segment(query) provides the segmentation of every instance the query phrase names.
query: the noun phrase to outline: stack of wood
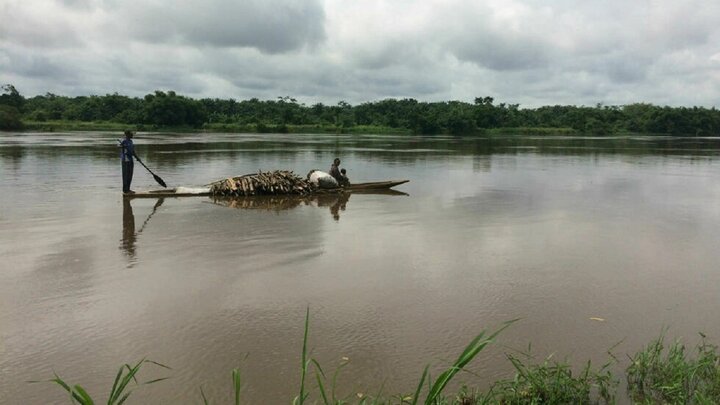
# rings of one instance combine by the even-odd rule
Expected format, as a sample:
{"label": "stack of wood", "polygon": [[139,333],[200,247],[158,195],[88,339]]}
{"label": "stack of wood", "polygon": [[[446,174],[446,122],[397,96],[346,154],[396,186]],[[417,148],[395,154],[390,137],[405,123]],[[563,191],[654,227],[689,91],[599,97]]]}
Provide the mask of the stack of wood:
{"label": "stack of wood", "polygon": [[312,193],[316,191],[316,187],[306,180],[296,175],[291,171],[276,170],[269,172],[262,172],[224,179],[214,182],[209,185],[211,195],[220,196],[232,196],[236,197],[243,196],[268,195],[304,195]]}

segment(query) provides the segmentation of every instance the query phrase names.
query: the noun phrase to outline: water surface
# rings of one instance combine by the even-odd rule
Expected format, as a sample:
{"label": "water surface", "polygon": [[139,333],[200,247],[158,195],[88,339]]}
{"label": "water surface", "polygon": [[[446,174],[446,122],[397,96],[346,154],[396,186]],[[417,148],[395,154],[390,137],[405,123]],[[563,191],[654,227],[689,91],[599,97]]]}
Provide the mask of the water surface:
{"label": "water surface", "polygon": [[[360,194],[301,199],[217,200],[202,198],[127,201],[121,197],[120,162],[112,133],[0,134],[0,148],[0,404],[61,403],[66,398],[55,385],[29,385],[25,381],[50,378],[53,371],[97,394],[108,392],[118,366],[145,356],[172,366],[171,372],[150,367],[142,371],[148,379],[171,375],[171,380],[140,388],[133,395],[134,403],[199,403],[199,386],[217,401],[230,399],[230,369],[241,366],[247,403],[289,403],[298,386],[303,317],[308,304],[312,312],[310,345],[313,356],[332,371],[344,356],[351,360],[339,378],[343,393],[374,392],[385,381],[386,392],[412,391],[425,364],[447,365],[476,333],[514,318],[522,318],[470,367],[481,377],[461,375],[462,380],[481,385],[510,374],[504,353],[531,346],[539,359],[550,354],[576,362],[608,360],[605,352],[619,341],[616,354],[632,353],[667,326],[670,335],[694,340],[699,330],[719,340],[720,252],[720,138],[621,137],[605,138],[532,137],[480,138],[334,135],[143,134],[136,136],[137,152],[170,186],[198,186],[220,178],[263,170],[290,169],[303,175],[313,168],[327,169],[335,156],[341,157],[353,182],[409,178],[398,194]],[[138,164],[133,189],[140,190],[158,187]]]}

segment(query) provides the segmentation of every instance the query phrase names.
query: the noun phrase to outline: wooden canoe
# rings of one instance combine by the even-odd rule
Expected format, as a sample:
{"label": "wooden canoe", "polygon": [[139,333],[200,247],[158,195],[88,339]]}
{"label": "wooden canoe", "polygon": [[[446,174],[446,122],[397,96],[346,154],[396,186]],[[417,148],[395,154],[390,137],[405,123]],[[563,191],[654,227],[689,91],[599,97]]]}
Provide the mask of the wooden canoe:
{"label": "wooden canoe", "polygon": [[362,190],[381,189],[389,189],[402,184],[409,182],[409,180],[399,180],[395,181],[391,181],[371,182],[363,183],[351,184],[344,189],[352,191]]}
{"label": "wooden canoe", "polygon": [[[177,187],[176,188],[162,189],[136,192],[132,194],[122,194],[126,198],[151,198],[174,197],[189,197],[210,196],[210,192],[206,189],[196,190],[181,188],[179,192]],[[369,182],[352,184],[344,188],[332,189],[319,189],[317,193],[352,192],[370,192],[376,190],[388,190],[396,186],[409,182],[409,180],[396,180],[392,181]]]}

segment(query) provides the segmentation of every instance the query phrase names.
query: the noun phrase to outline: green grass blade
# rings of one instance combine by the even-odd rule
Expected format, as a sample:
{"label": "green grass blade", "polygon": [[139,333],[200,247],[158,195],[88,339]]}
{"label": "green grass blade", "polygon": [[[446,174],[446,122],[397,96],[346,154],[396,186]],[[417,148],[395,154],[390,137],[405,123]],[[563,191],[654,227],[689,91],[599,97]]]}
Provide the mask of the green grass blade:
{"label": "green grass blade", "polygon": [[[132,368],[129,364],[125,364],[124,366],[127,370],[129,374],[130,373],[133,371],[133,366]],[[138,382],[134,375],[133,374],[132,378],[135,382],[137,384]]]}
{"label": "green grass blade", "polygon": [[53,382],[59,385],[69,393],[71,402],[74,403],[77,401],[84,405],[83,403],[83,399],[80,395],[55,373],[54,374],[55,378],[48,382]]}
{"label": "green grass blade", "polygon": [[318,385],[318,388],[320,392],[324,405],[329,405],[331,404],[328,399],[324,385],[321,378],[325,378],[324,374],[321,367],[320,366],[317,361],[313,359],[312,361],[316,366],[316,370],[317,370],[321,371],[319,373],[316,371],[315,374]]}
{"label": "green grass blade", "polygon": [[114,384],[108,399],[108,405],[115,403],[122,393],[122,389],[119,387],[124,384],[125,379],[124,376],[126,365],[121,366],[116,377],[115,385]]}
{"label": "green grass blade", "polygon": [[[58,385],[64,389],[69,395],[70,401],[74,404],[78,401],[81,405],[85,405],[89,399],[91,405],[93,403],[90,397],[80,386],[76,386],[72,388],[53,371],[54,378],[49,380],[36,380],[26,381],[29,383],[45,383],[50,382]],[[83,397],[83,392],[86,396],[86,398]],[[81,388],[77,391],[75,388]]]}
{"label": "green grass blade", "polygon": [[141,384],[146,385],[156,383],[162,381],[167,380],[171,377],[161,377],[163,378],[159,378],[144,382]]}
{"label": "green grass blade", "polygon": [[79,385],[75,385],[73,388],[80,398],[82,398],[81,403],[81,404],[86,405],[94,405],[94,402],[90,396],[86,391],[84,388]]}
{"label": "green grass blade", "polygon": [[127,400],[131,393],[132,392],[127,392],[117,403],[117,405],[121,405]]}
{"label": "green grass blade", "polygon": [[463,368],[474,358],[504,330],[518,320],[516,319],[504,323],[502,327],[486,338],[485,337],[485,331],[481,332],[478,336],[471,341],[452,366],[443,372],[435,381],[429,391],[425,401],[426,405],[432,404],[440,395],[446,386],[462,368]]}
{"label": "green grass blade", "polygon": [[[125,366],[128,370],[127,374],[125,374],[121,381],[116,390],[108,401],[108,405],[118,405],[123,402],[118,402],[119,398],[123,393],[129,383],[134,380],[136,381],[135,376],[139,370],[144,361],[144,359],[138,362],[133,368],[126,364]],[[130,394],[128,393],[125,398]]]}
{"label": "green grass blade", "polygon": [[240,370],[236,368],[232,370],[232,375],[233,383],[235,398],[235,405],[239,405],[240,403],[241,378]]}
{"label": "green grass blade", "polygon": [[326,376],[322,368],[317,360],[313,359],[310,359],[310,360],[315,366],[316,370],[318,370],[324,379]]}
{"label": "green grass blade", "polygon": [[142,362],[146,363],[150,363],[159,366],[168,370],[172,370],[172,368],[168,366],[158,362],[151,360],[147,359]]}
{"label": "green grass blade", "polygon": [[54,374],[55,378],[49,381],[54,382],[64,388],[68,393],[72,394],[74,392],[73,391],[70,386],[66,383],[55,373]]}
{"label": "green grass blade", "polygon": [[416,405],[417,403],[426,378],[427,378],[428,375],[429,365],[425,365],[427,366],[425,367],[419,383],[415,392],[412,399],[412,405]]}
{"label": "green grass blade", "polygon": [[296,398],[298,405],[303,405],[307,395],[305,391],[305,379],[308,366],[307,355],[307,345],[309,326],[309,305],[306,309],[306,315],[304,329],[304,334],[302,350],[301,361],[301,373],[300,392],[298,397]]}
{"label": "green grass blade", "polygon": [[119,382],[122,376],[124,370],[124,366],[121,366],[119,370],[114,381],[109,397],[109,399],[113,397],[116,390]]}

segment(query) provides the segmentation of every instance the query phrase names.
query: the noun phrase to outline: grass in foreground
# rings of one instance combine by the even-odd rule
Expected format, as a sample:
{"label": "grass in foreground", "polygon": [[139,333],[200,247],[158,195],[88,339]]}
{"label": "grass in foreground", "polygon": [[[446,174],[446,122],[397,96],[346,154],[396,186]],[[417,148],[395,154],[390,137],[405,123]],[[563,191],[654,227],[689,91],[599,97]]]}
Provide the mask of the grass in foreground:
{"label": "grass in foreground", "polygon": [[530,365],[513,356],[507,356],[517,372],[513,380],[503,380],[496,382],[488,392],[480,397],[482,404],[595,404],[603,403],[610,404],[615,403],[615,389],[618,383],[608,368],[614,363],[610,362],[595,371],[589,361],[579,373],[574,374],[571,366],[567,363],[553,362],[548,358],[542,364]]}
{"label": "grass in foreground", "polygon": [[[156,365],[169,370],[170,368],[162,364],[149,360],[143,359],[133,366],[126,364],[119,369],[110,392],[106,403],[109,405],[121,405],[128,399],[132,392],[134,386],[130,384],[133,382],[137,385],[142,384],[150,384],[162,381],[169,377],[160,378],[141,383],[138,382],[136,376],[144,364],[149,363]],[[55,373],[54,379],[46,381],[55,383],[62,387],[68,393],[71,403],[77,403],[81,405],[94,405],[95,401],[81,385],[71,385],[63,380]],[[33,383],[42,381],[32,381]]]}
{"label": "grass in foreground", "polygon": [[[316,359],[309,357],[308,346],[310,320],[309,309],[306,314],[301,355],[299,393],[292,401],[293,405],[317,404],[328,405],[356,404],[361,405],[482,405],[499,404],[506,405],[575,404],[615,404],[618,381],[610,370],[616,358],[595,370],[589,362],[576,373],[571,365],[546,358],[541,364],[530,364],[513,355],[507,355],[515,370],[514,378],[495,382],[488,391],[474,390],[464,387],[452,395],[445,394],[445,390],[454,377],[461,371],[504,330],[517,320],[506,322],[493,333],[482,332],[472,340],[453,363],[434,379],[429,374],[429,365],[425,367],[414,392],[383,397],[383,387],[374,395],[361,395],[338,398],[336,391],[337,376],[347,364],[347,360],[340,364],[332,375],[327,374]],[[717,346],[706,343],[705,336],[696,349],[696,356],[689,356],[684,345],[676,340],[666,351],[663,334],[644,349],[635,354],[626,370],[629,398],[636,404],[720,404],[720,356]],[[125,364],[118,372],[106,403],[110,405],[121,405],[127,400],[135,386],[154,383],[168,378],[161,378],[141,383],[136,378],[142,365],[149,363],[170,369],[164,365],[144,359],[133,366]],[[82,386],[68,384],[56,374],[54,379],[47,381],[59,384],[68,394],[72,404],[91,405],[96,403]],[[240,405],[242,384],[240,370],[235,368],[232,372],[232,387],[235,405]],[[200,387],[200,399],[204,405],[213,404]],[[307,380],[314,374],[314,388]]]}
{"label": "grass in foreground", "polygon": [[674,341],[665,351],[665,339],[663,334],[631,358],[631,363],[627,370],[628,391],[633,400],[637,403],[648,404],[665,403],[674,404],[715,404],[720,403],[720,359],[717,346],[707,343],[705,336],[701,334],[703,340],[696,346],[696,355],[692,357],[688,355],[685,345],[678,341]]}

